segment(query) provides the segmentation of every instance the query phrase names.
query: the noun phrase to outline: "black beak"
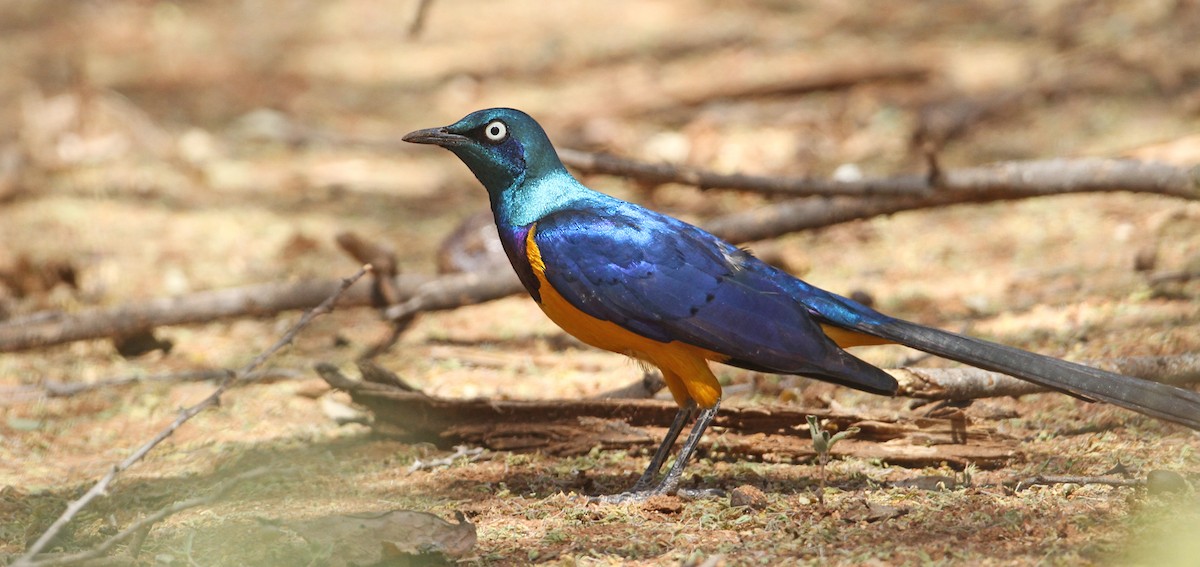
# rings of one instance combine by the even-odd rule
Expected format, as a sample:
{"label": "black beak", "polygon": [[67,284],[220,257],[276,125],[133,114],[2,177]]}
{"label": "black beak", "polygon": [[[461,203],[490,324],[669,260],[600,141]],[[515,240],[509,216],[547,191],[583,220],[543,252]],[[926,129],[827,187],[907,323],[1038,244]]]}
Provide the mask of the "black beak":
{"label": "black beak", "polygon": [[414,131],[403,136],[402,140],[406,142],[422,144],[430,144],[447,147],[465,144],[471,140],[467,137],[449,132],[445,127],[439,127]]}

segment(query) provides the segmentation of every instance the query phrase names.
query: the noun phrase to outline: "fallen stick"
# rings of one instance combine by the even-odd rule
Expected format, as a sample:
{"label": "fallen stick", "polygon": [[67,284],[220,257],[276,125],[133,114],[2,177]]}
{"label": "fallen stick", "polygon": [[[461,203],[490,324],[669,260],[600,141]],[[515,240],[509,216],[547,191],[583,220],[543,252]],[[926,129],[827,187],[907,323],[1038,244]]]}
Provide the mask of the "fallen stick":
{"label": "fallen stick", "polygon": [[[1049,391],[1043,387],[998,373],[975,368],[921,368],[908,367],[887,370],[899,383],[898,396],[937,400],[965,400],[992,397],[1013,397]],[[1200,354],[1193,353],[1174,356],[1127,357],[1080,362],[1086,365],[1121,374],[1168,384],[1183,386],[1200,382]]]}
{"label": "fallen stick", "polygon": [[1074,484],[1086,485],[1088,484],[1118,487],[1141,487],[1146,484],[1145,480],[1139,478],[1131,479],[1107,477],[1085,476],[1071,476],[1040,475],[1022,480],[1016,483],[1014,490],[1017,491],[1037,485]]}
{"label": "fallen stick", "polygon": [[432,0],[418,0],[418,1],[413,11],[413,15],[406,29],[406,37],[410,40],[416,39],[423,29],[430,8],[432,4]]}
{"label": "fallen stick", "polygon": [[309,311],[277,341],[236,372],[229,371],[227,377],[206,397],[199,402],[180,411],[175,419],[152,438],[134,450],[132,454],[113,466],[83,495],[69,503],[64,511],[30,547],[13,563],[11,567],[31,567],[38,564],[35,559],[69,522],[92,501],[107,493],[108,488],[124,471],[138,463],[152,450],[172,435],[187,422],[207,408],[219,405],[222,395],[243,377],[251,373],[275,353],[292,342],[300,331],[319,315],[330,313],[341,295],[371,269],[367,264],[351,277],[342,280],[341,285],[315,308]]}
{"label": "fallen stick", "polygon": [[411,298],[384,311],[384,316],[393,321],[403,321],[423,312],[453,309],[462,306],[485,302],[517,294],[525,291],[523,286],[511,268],[506,267],[492,272],[479,273],[475,272],[449,275],[437,278],[418,288]]}
{"label": "fallen stick", "polygon": [[[731,189],[774,195],[805,196],[901,196],[907,199],[869,201],[883,211],[869,215],[965,203],[1016,199],[1067,193],[1125,191],[1156,193],[1194,200],[1200,199],[1200,173],[1162,163],[1096,158],[1035,160],[1003,163],[982,167],[940,171],[935,175],[907,175],[843,181],[826,178],[797,178],[719,173],[696,168],[638,161],[604,154],[565,149],[558,151],[563,163],[581,172],[613,175],[656,184],[675,183],[707,189]],[[718,222],[709,226],[714,233],[721,230]],[[872,209],[860,209],[850,205],[847,212]],[[767,206],[757,211],[768,211],[774,207]],[[807,201],[792,202],[797,206]]]}
{"label": "fallen stick", "polygon": [[[295,282],[271,283],[200,292],[176,297],[152,299],[113,308],[96,308],[72,314],[60,313],[36,313],[26,317],[15,318],[0,323],[0,352],[14,352],[83,340],[125,335],[159,326],[203,323],[226,318],[273,315],[285,311],[312,308],[337,291],[342,283],[337,280],[306,280]],[[341,304],[345,306],[371,306],[371,290],[366,286],[354,286],[345,292]],[[434,278],[430,276],[402,275],[396,277],[396,287],[403,296],[410,296],[422,285]]]}
{"label": "fallen stick", "polygon": [[1168,271],[1151,274],[1148,281],[1152,285],[1158,285],[1187,282],[1193,280],[1200,279],[1200,270],[1182,270],[1178,271]]}
{"label": "fallen stick", "polygon": [[1012,162],[977,168],[941,171],[937,178],[937,185],[933,188],[926,176],[895,177],[861,181],[863,185],[882,189],[889,186],[908,187],[915,192],[922,188],[935,189],[926,195],[907,197],[799,199],[724,216],[704,224],[707,229],[731,242],[744,242],[764,239],[787,233],[900,212],[970,203],[981,203],[1085,192],[1132,192],[1156,194],[1200,201],[1200,172],[1164,164],[1125,160],[1084,158]]}
{"label": "fallen stick", "polygon": [[561,149],[558,153],[564,164],[583,173],[620,176],[654,184],[675,183],[692,186],[702,190],[717,189],[727,189],[749,191],[770,195],[801,196],[869,196],[877,195],[921,195],[930,192],[928,184],[918,181],[899,183],[869,183],[813,178],[761,176],[738,173],[725,174],[702,169],[663,163],[650,163],[604,154],[565,149]]}

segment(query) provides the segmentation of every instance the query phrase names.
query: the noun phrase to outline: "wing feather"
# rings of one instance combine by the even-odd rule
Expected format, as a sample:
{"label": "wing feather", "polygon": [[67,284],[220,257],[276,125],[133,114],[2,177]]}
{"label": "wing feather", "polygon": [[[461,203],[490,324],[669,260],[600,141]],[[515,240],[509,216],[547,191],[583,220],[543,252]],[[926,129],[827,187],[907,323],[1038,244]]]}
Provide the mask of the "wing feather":
{"label": "wing feather", "polygon": [[679,341],[725,355],[731,364],[768,371],[808,375],[868,390],[890,393],[896,384],[888,375],[843,351],[824,335],[811,313],[786,290],[794,278],[767,265],[739,249],[694,226],[633,205],[617,208],[576,207],[549,215],[538,221],[535,237],[544,264],[546,281],[573,306],[596,318],[609,321],[649,338],[664,342]]}

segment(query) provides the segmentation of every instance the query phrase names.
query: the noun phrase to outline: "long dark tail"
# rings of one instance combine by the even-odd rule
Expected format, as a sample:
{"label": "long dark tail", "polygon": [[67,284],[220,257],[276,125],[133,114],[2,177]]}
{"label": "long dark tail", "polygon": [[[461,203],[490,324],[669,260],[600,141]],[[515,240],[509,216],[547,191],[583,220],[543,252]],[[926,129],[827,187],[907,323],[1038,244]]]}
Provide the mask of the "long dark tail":
{"label": "long dark tail", "polygon": [[1005,374],[1050,388],[1113,404],[1141,413],[1200,430],[1200,393],[1176,387],[1105,371],[1027,351],[891,318],[883,322],[860,322],[854,329],[923,351],[980,368]]}

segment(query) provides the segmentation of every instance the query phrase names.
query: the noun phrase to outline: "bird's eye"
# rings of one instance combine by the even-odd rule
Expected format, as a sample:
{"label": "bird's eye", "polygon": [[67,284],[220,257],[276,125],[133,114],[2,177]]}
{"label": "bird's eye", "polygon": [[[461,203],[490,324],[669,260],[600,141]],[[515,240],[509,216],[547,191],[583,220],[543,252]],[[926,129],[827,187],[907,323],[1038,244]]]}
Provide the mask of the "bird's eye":
{"label": "bird's eye", "polygon": [[500,142],[507,138],[508,134],[508,129],[505,123],[498,120],[494,120],[486,125],[484,129],[484,133],[488,140],[495,142]]}

